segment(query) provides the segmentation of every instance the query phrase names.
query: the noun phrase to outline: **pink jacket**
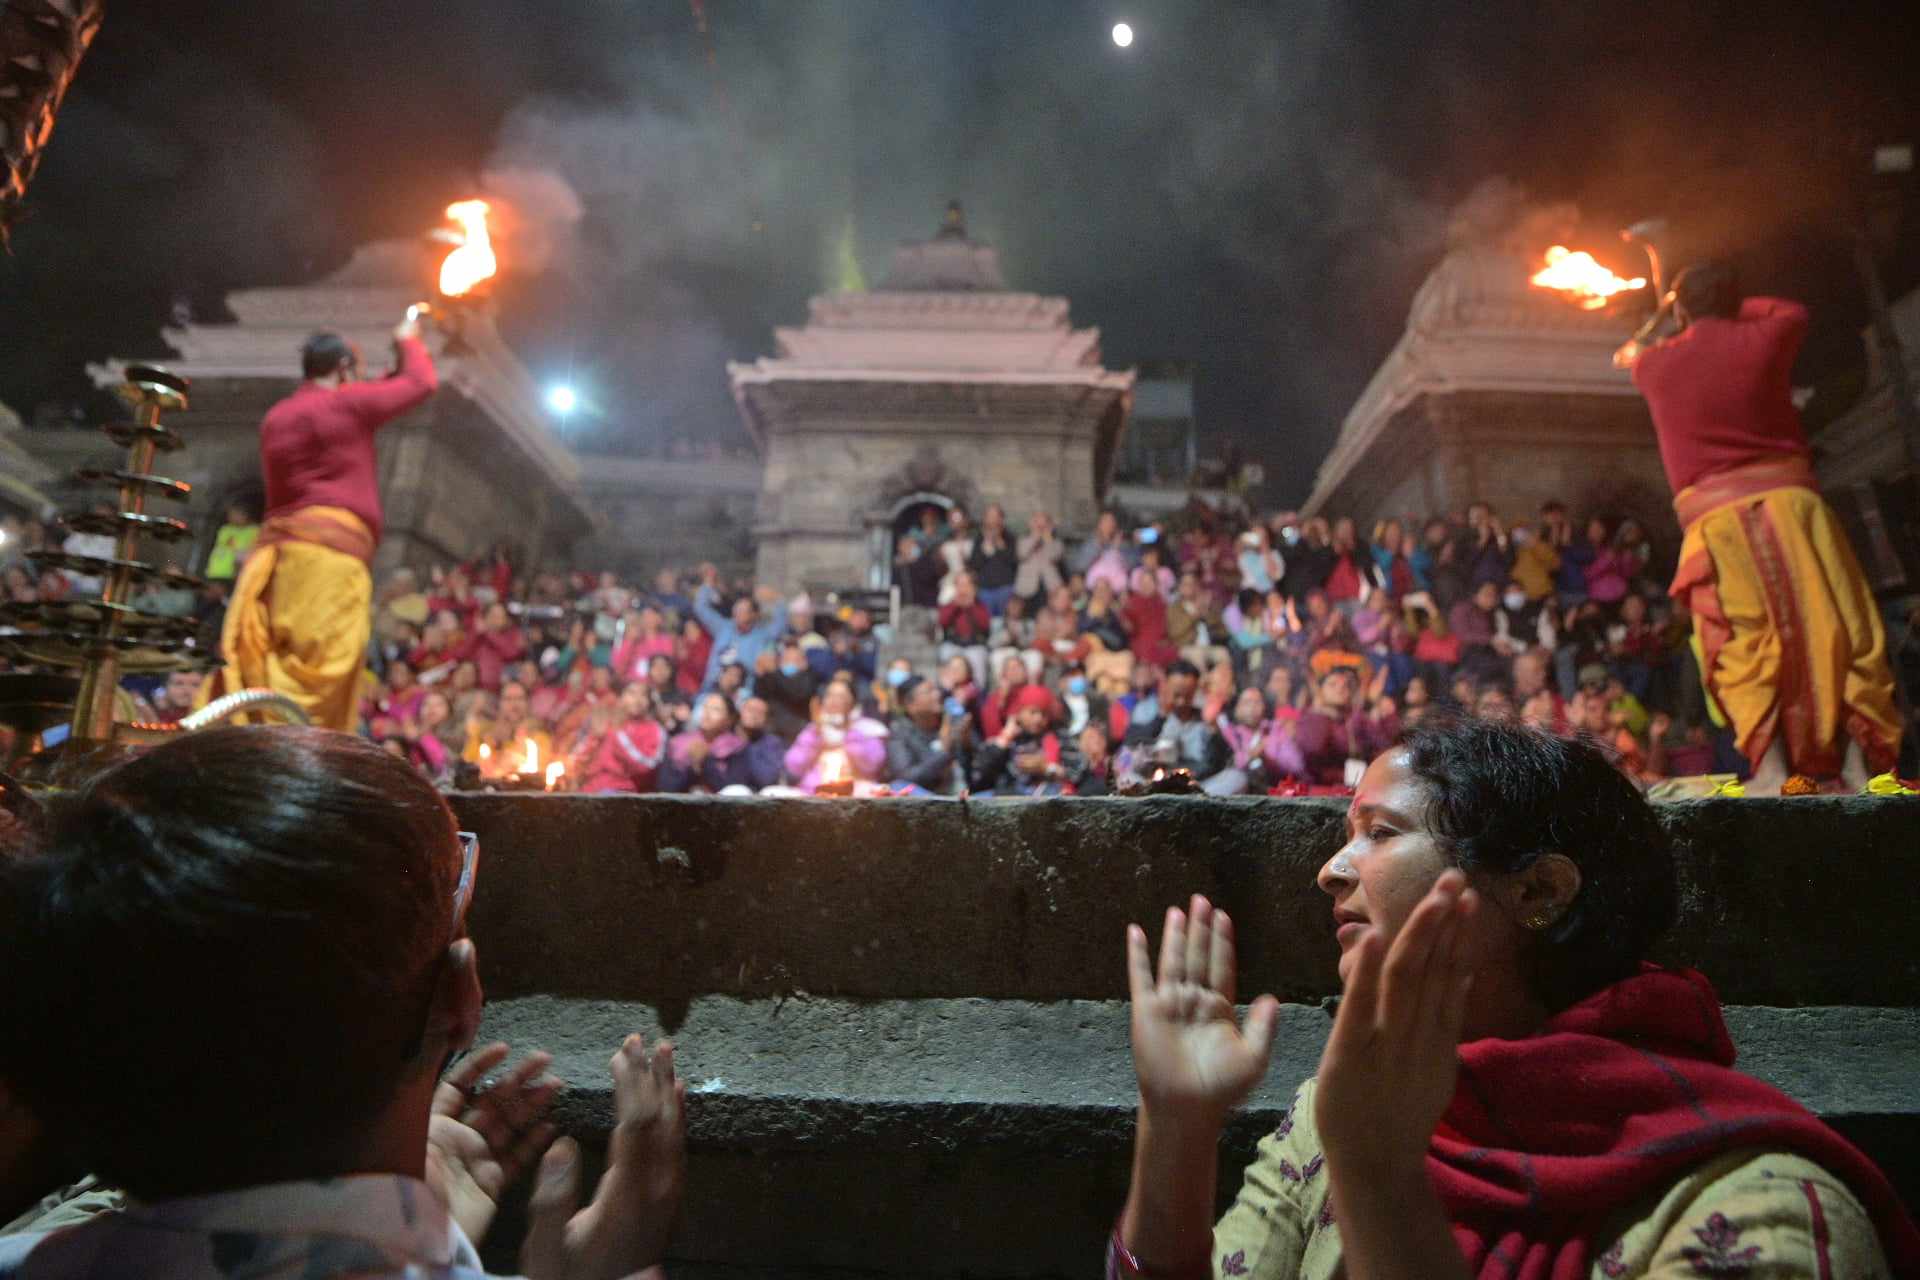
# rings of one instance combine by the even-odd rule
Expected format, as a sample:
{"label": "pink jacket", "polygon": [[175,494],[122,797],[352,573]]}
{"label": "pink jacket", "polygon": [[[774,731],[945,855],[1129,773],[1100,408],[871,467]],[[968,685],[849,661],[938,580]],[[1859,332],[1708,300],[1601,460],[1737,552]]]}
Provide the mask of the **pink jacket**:
{"label": "pink jacket", "polygon": [[[843,743],[849,772],[855,780],[882,781],[886,761],[887,729],[876,721],[857,715],[846,729]],[[809,723],[802,731],[786,754],[785,765],[788,776],[799,779],[798,788],[809,794],[814,794],[822,781],[820,760],[827,746],[818,724]]]}

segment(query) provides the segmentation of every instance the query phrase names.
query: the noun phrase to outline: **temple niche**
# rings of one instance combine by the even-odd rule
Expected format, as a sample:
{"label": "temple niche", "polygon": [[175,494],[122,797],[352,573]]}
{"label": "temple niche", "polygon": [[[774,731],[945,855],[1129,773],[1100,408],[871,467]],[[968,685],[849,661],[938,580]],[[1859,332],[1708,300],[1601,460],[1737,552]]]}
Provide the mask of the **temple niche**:
{"label": "temple niche", "polygon": [[1319,473],[1306,510],[1331,516],[1352,515],[1365,531],[1376,519],[1463,511],[1472,500],[1485,499],[1509,523],[1534,519],[1542,502],[1563,500],[1577,521],[1593,514],[1636,517],[1661,541],[1678,536],[1651,420],[1627,373],[1612,368],[1611,353],[1627,337],[1632,322],[1600,311],[1583,311],[1528,281],[1548,240],[1537,220],[1508,235],[1456,243],[1414,296],[1405,332],[1355,403]]}
{"label": "temple niche", "polygon": [[1131,406],[1134,373],[1102,367],[1098,330],[1071,328],[1068,299],[1010,290],[994,249],[969,237],[957,204],[933,239],[901,245],[884,280],[872,292],[824,294],[811,299],[806,326],[775,330],[776,356],[728,366],[733,398],[765,462],[755,528],[759,579],[814,591],[890,585],[894,541],[924,506],[966,506],[977,518],[982,503],[1000,502],[1016,532],[1034,511],[1048,511],[1069,532],[1090,528],[1107,488]]}

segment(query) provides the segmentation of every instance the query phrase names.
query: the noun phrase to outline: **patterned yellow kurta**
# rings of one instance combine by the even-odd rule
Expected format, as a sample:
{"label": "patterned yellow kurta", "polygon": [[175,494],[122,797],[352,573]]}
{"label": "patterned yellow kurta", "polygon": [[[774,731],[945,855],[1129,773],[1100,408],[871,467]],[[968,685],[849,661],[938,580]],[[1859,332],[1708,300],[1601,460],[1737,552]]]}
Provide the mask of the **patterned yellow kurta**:
{"label": "patterned yellow kurta", "polygon": [[[1831,1173],[1794,1155],[1749,1149],[1726,1154],[1694,1169],[1671,1187],[1623,1212],[1598,1238],[1592,1280],[1676,1280],[1705,1277],[1781,1280],[1885,1280],[1891,1274],[1869,1217],[1855,1196]],[[1341,1244],[1320,1143],[1314,1125],[1314,1081],[1306,1081],[1278,1131],[1262,1140],[1236,1201],[1215,1227],[1214,1276],[1255,1280],[1333,1280],[1344,1275]]]}

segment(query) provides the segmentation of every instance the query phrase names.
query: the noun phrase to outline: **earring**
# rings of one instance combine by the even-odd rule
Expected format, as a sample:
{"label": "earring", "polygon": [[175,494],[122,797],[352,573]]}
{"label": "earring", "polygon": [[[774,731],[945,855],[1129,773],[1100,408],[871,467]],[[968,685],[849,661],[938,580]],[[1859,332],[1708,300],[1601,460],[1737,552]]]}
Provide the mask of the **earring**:
{"label": "earring", "polygon": [[1553,923],[1553,917],[1548,911],[1537,914],[1525,921],[1524,927],[1531,931],[1539,932],[1545,929]]}

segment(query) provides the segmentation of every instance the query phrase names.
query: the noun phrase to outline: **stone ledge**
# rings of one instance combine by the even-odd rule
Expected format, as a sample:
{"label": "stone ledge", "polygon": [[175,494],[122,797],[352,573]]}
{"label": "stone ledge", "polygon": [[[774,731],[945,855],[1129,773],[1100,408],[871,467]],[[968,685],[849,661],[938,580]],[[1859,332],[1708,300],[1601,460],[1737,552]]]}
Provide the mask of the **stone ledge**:
{"label": "stone ledge", "polygon": [[[1332,921],[1313,874],[1342,838],[1339,802],[1265,800],[840,801],[461,794],[452,798],[464,826],[480,834],[484,852],[471,922],[493,989],[502,996],[542,994],[649,1001],[676,1027],[699,995],[1096,1000],[1123,997],[1122,930],[1127,921],[1156,922],[1167,905],[1205,891],[1241,921],[1243,988],[1309,1004],[1337,990]],[[1682,916],[1659,956],[1703,969],[1731,1004],[1920,1006],[1920,940],[1906,904],[1920,832],[1920,799],[1705,800],[1661,808],[1679,846]]]}
{"label": "stone ledge", "polygon": [[[1009,1276],[1084,1274],[1098,1265],[1100,1244],[1124,1195],[1133,1125],[1134,1095],[1124,1002],[738,1000],[710,996],[691,1002],[677,1032],[677,1063],[689,1084],[690,1204],[674,1253],[718,1276],[837,1270]],[[1734,1007],[1727,1014],[1746,1069],[1792,1094],[1875,1155],[1910,1199],[1920,1188],[1920,1015],[1911,1009]],[[557,1107],[557,1121],[593,1151],[603,1147],[612,1112],[606,1060],[624,1033],[661,1034],[660,1011],[639,1003],[528,997],[489,1004],[483,1034],[524,1048],[547,1047],[570,1086]],[[1257,1139],[1274,1127],[1297,1082],[1313,1071],[1330,1023],[1319,1007],[1284,1005],[1273,1067],[1222,1143],[1221,1195],[1231,1196]],[[498,1264],[511,1261],[516,1225],[508,1218],[488,1251]]]}

